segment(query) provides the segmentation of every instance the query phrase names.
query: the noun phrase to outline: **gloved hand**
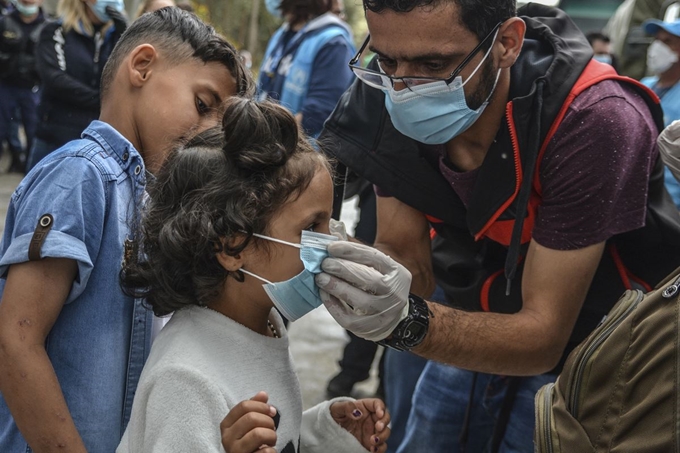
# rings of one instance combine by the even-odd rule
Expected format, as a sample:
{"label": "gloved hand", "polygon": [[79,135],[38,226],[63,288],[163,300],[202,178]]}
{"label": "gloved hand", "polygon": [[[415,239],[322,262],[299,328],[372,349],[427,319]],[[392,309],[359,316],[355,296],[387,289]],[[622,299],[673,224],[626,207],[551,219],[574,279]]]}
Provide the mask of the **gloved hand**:
{"label": "gloved hand", "polygon": [[345,224],[342,222],[334,219],[330,219],[329,228],[330,234],[337,237],[342,241],[347,241],[348,237],[346,231]]}
{"label": "gloved hand", "polygon": [[114,24],[115,29],[115,33],[119,36],[123,34],[127,27],[128,23],[126,15],[112,6],[107,6],[105,9],[107,15],[110,17]]}
{"label": "gloved hand", "polygon": [[377,341],[387,338],[398,324],[408,315],[408,297],[411,284],[411,274],[406,268],[376,249],[362,244],[344,241],[337,241],[328,245],[329,257],[322,262],[323,272],[315,276],[317,285],[320,289],[321,298],[329,312],[341,326],[357,335],[370,341]]}
{"label": "gloved hand", "polygon": [[677,180],[680,180],[680,120],[676,120],[662,131],[657,140],[659,151],[664,162],[669,168]]}

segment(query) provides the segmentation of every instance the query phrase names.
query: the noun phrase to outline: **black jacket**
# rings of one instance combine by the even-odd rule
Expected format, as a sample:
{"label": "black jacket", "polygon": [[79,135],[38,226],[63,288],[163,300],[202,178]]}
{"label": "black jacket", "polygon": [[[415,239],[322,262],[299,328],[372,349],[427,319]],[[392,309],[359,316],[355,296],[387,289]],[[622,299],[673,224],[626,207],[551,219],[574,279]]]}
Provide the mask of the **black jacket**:
{"label": "black jacket", "polygon": [[40,83],[36,67],[35,52],[41,29],[45,21],[42,10],[32,22],[24,23],[21,19],[20,13],[16,10],[7,15],[0,17],[0,78],[3,83],[21,88],[31,88]]}
{"label": "black jacket", "polygon": [[91,121],[98,118],[100,107],[100,81],[103,68],[118,38],[118,34],[111,27],[103,36],[100,31],[91,37],[73,30],[64,32],[60,22],[51,22],[45,25],[41,33],[36,55],[38,71],[43,84],[43,88],[39,113],[40,121],[36,136],[58,147],[71,140],[79,138],[81,133]]}
{"label": "black jacket", "polygon": [[[522,308],[521,282],[522,260],[528,240],[521,235],[531,224],[529,204],[533,177],[520,179],[515,164],[521,165],[523,175],[534,175],[541,147],[567,98],[587,66],[591,64],[592,51],[584,36],[564,13],[556,9],[531,4],[517,11],[528,26],[521,56],[512,68],[510,90],[513,108],[509,119],[516,133],[517,151],[507,134],[497,137],[499,152],[487,153],[467,209],[438,170],[438,160],[423,146],[395,130],[384,107],[384,94],[357,81],[343,96],[320,138],[331,145],[330,150],[343,164],[405,203],[426,214],[437,234],[433,241],[433,264],[437,283],[442,286],[451,305],[467,310],[513,313]],[[653,286],[680,264],[680,217],[663,186],[663,166],[659,158],[650,178],[646,227],[612,237],[599,266],[561,362],[554,371],[558,372],[568,353],[590,333],[626,288],[627,276],[620,273],[622,268]],[[499,213],[494,225],[506,220],[512,239],[506,242],[490,239],[484,229]],[[658,125],[662,124],[658,100],[640,91],[647,100]],[[511,281],[510,294],[506,296],[506,278]],[[517,160],[502,158],[503,155],[515,156]],[[520,184],[519,194],[515,193],[516,184]]]}

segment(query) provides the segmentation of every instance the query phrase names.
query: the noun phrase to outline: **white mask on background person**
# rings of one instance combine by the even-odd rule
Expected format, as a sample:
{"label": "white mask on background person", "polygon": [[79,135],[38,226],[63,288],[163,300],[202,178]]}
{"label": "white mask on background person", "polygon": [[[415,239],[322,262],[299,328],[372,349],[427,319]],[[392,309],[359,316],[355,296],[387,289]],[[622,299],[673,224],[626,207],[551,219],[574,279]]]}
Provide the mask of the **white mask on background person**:
{"label": "white mask on background person", "polygon": [[667,71],[674,64],[678,61],[678,56],[669,46],[658,40],[654,40],[648,49],[647,56],[647,67],[651,73],[658,75]]}

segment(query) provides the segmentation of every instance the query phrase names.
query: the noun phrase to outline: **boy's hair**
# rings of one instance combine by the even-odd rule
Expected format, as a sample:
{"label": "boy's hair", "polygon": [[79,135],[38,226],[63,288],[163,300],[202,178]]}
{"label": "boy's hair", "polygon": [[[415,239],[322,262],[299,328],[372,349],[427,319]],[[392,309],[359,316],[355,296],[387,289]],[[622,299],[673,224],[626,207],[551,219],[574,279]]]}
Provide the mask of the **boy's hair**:
{"label": "boy's hair", "polygon": [[244,67],[235,48],[215,32],[214,28],[201,21],[197,16],[175,7],[166,7],[150,13],[144,14],[130,25],[117,43],[103,70],[101,85],[101,98],[104,99],[122,62],[137,46],[147,43],[154,46],[170,64],[178,65],[192,58],[196,58],[206,63],[211,62],[222,63],[236,79],[237,95],[250,95],[254,89],[254,83],[250,72]]}
{"label": "boy's hair", "polygon": [[234,97],[226,101],[226,109],[222,127],[207,130],[172,152],[148,189],[149,197],[144,208],[138,233],[141,262],[128,262],[120,274],[125,294],[146,299],[156,315],[163,316],[188,305],[207,305],[218,296],[228,275],[242,282],[244,276],[240,271],[228,272],[219,263],[216,256],[222,252],[235,257],[252,241],[258,241],[253,245],[266,248],[266,244],[252,238],[253,233],[267,234],[270,220],[283,206],[296,199],[308,186],[319,169],[331,169],[322,153],[317,152],[299,131],[295,119],[285,108],[270,102],[261,103],[244,98]]}

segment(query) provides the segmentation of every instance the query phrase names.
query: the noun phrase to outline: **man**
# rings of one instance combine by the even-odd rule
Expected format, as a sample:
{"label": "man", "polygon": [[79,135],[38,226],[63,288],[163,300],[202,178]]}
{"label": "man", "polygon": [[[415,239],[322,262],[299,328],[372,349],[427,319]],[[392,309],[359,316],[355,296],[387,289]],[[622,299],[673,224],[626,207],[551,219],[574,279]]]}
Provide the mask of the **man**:
{"label": "man", "polygon": [[[4,139],[8,142],[12,157],[10,171],[23,172],[27,151],[31,148],[38,121],[38,87],[39,81],[34,54],[40,31],[45,20],[41,8],[42,0],[16,0],[14,11],[0,18],[0,99],[0,144]],[[17,112],[19,112],[24,129],[27,144],[25,150],[12,139],[15,125],[18,121]]]}
{"label": "man", "polygon": [[[612,68],[593,60],[588,41],[562,11],[530,3],[516,15],[514,0],[465,0],[423,1],[363,0],[371,39],[365,46],[378,55],[378,65],[352,68],[360,80],[344,95],[322,133],[341,162],[378,186],[378,231],[374,249],[344,240],[328,246],[329,255],[317,280],[330,312],[342,326],[362,337],[431,359],[418,382],[406,436],[399,452],[454,451],[467,442],[467,451],[533,451],[533,396],[539,387],[554,380],[569,352],[593,330],[626,287],[650,287],[675,268],[680,260],[680,219],[663,186],[662,166],[655,144],[662,118],[654,96],[633,80],[619,80]],[[444,290],[451,307],[421,301],[430,295],[436,281]]]}
{"label": "man", "polygon": [[[647,69],[654,75],[642,79],[641,83],[653,90],[660,99],[664,115],[664,123],[667,127],[671,122],[680,118],[680,64],[679,60],[680,48],[680,19],[672,22],[665,22],[653,19],[643,23],[644,32],[655,38],[648,50],[647,57]],[[665,175],[667,189],[673,198],[676,206],[680,207],[680,185],[667,168]]]}
{"label": "man", "polygon": [[604,63],[611,65],[617,71],[617,59],[611,50],[611,43],[609,37],[599,32],[591,32],[586,35],[586,37],[593,50],[593,58],[598,61]]}

